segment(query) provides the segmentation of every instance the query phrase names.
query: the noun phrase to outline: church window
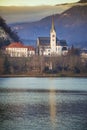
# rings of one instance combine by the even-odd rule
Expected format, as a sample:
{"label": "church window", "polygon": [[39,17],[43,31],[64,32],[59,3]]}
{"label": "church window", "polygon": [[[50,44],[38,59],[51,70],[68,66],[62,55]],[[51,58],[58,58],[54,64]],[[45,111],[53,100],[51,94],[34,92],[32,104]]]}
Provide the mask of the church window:
{"label": "church window", "polygon": [[54,42],[54,39],[53,40]]}

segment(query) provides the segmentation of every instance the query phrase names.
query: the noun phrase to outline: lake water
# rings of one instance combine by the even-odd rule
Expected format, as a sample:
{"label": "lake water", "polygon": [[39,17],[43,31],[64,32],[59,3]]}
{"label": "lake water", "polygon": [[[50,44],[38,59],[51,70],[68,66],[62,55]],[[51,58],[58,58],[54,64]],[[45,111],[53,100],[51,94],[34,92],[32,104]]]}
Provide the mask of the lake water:
{"label": "lake water", "polygon": [[0,130],[87,130],[87,78],[0,78]]}

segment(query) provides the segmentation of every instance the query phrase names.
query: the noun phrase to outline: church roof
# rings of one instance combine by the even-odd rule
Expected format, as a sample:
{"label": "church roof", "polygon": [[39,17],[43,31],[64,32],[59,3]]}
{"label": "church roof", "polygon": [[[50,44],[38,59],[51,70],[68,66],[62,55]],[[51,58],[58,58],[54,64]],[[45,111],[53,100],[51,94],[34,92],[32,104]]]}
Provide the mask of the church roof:
{"label": "church roof", "polygon": [[57,43],[57,45],[62,46],[67,46],[67,44],[66,40],[59,40]]}
{"label": "church roof", "polygon": [[52,33],[55,29],[54,22],[54,16],[52,18],[52,22],[51,31]]}
{"label": "church roof", "polygon": [[[38,37],[39,43],[41,46],[50,46],[50,37]],[[66,40],[58,40],[58,38],[56,38],[57,45],[60,46],[67,46]]]}
{"label": "church roof", "polygon": [[40,45],[42,45],[46,46],[50,45],[50,37],[38,37],[38,38]]}

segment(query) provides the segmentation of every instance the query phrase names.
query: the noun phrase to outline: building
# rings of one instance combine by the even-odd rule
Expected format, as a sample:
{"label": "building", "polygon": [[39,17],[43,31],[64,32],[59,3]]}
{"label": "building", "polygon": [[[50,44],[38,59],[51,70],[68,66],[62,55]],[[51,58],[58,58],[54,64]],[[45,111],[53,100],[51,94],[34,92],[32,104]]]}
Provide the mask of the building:
{"label": "building", "polygon": [[52,55],[66,55],[68,51],[68,47],[66,41],[64,40],[60,40],[57,38],[54,24],[54,20],[52,18],[52,26],[50,32],[50,37],[38,37],[37,40],[37,46],[36,50],[38,55],[43,55],[47,56]]}
{"label": "building", "polygon": [[30,46],[26,46],[21,43],[17,43],[15,42],[13,43],[12,43],[9,45],[5,47],[6,53],[7,54],[11,56],[9,57],[28,57],[34,55],[35,55],[35,51],[34,47]]}
{"label": "building", "polygon": [[83,59],[87,59],[87,49],[82,49],[80,54],[82,58]]}

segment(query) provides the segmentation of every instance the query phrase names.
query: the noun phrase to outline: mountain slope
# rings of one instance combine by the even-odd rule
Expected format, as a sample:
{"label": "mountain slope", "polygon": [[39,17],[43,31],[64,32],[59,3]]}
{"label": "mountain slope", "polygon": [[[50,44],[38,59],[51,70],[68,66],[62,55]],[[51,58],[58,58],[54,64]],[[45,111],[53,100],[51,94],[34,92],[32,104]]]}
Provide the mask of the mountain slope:
{"label": "mountain slope", "polygon": [[[69,45],[73,44],[77,46],[83,47],[86,46],[87,48],[87,35],[86,37],[87,31],[87,5],[82,5],[84,4],[76,6],[75,6],[60,14],[58,14],[54,15],[55,26],[57,34],[57,37],[60,39],[66,39]],[[22,23],[13,25],[11,26],[17,30],[19,35],[21,38],[22,39],[32,39],[37,40],[35,39],[39,36],[49,36],[50,32],[52,17],[53,16],[48,16],[50,17],[47,17],[39,21],[30,23]]]}
{"label": "mountain slope", "polygon": [[79,3],[87,3],[87,0],[80,0]]}
{"label": "mountain slope", "polygon": [[30,21],[29,22],[41,20],[43,18],[50,15],[58,13],[61,13],[68,9],[72,7],[72,5],[65,5],[53,6],[47,5],[43,5],[41,6],[0,6],[0,15],[4,18],[5,18],[8,24],[19,22],[26,22]]}
{"label": "mountain slope", "polygon": [[10,44],[10,42],[14,41],[18,42],[19,40],[19,38],[15,32],[11,30],[11,28],[6,24],[5,20],[1,17],[0,18],[0,48],[9,44]]}

